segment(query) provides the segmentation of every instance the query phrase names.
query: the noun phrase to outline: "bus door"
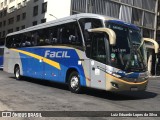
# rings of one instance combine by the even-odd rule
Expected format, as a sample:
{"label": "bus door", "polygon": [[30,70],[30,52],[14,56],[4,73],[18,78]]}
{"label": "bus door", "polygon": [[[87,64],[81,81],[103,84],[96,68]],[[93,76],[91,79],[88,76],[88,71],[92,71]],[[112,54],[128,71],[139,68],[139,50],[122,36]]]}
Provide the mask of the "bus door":
{"label": "bus door", "polygon": [[91,62],[90,66],[91,76],[91,87],[101,89],[105,89],[106,85],[106,78],[105,80],[106,73],[105,69],[106,65],[105,66],[106,62],[106,58],[107,58],[106,54],[106,50],[105,43],[104,34],[102,33],[92,33],[92,38],[91,55],[91,59],[90,63]]}
{"label": "bus door", "polygon": [[[44,52],[44,48],[33,48],[29,51],[34,54],[35,54],[35,57],[33,57],[29,60],[29,64],[30,72],[31,76],[35,78],[42,79],[44,78],[44,65],[43,58]],[[42,56],[42,59],[41,57],[37,58],[37,56]]]}

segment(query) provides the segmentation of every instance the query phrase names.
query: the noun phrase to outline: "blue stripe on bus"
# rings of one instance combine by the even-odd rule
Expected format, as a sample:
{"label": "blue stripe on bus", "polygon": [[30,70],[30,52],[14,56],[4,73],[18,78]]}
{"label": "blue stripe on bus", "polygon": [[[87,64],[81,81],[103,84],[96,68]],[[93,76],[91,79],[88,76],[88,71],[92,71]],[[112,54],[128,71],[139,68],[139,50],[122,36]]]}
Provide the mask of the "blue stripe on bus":
{"label": "blue stripe on bus", "polygon": [[44,57],[46,51],[52,51],[56,52],[61,51],[67,51],[68,54],[67,55],[71,57],[69,58],[50,58],[49,56],[45,57],[50,60],[54,60],[56,62],[60,64],[61,70],[57,69],[54,67],[46,63],[34,58],[23,53],[20,53],[20,57],[22,62],[23,75],[26,76],[32,77],[40,79],[49,80],[64,83],[65,81],[66,73],[69,68],[75,68],[79,73],[81,81],[81,85],[84,86],[86,86],[86,81],[83,68],[82,65],[78,65],[78,60],[80,59],[77,53],[74,49],[54,48],[21,48],[17,50],[21,50],[38,55],[39,56]]}

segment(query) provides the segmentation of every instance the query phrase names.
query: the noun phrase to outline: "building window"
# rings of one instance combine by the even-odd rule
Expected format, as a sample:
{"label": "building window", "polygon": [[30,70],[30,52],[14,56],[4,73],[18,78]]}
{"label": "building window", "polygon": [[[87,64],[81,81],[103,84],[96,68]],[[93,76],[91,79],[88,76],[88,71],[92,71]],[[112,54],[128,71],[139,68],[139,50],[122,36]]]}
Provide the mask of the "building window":
{"label": "building window", "polygon": [[37,21],[33,21],[33,26],[37,25]]}
{"label": "building window", "polygon": [[141,10],[134,8],[132,10],[132,21],[131,22],[136,25],[142,26],[142,14],[143,14],[142,10]]}
{"label": "building window", "polygon": [[22,8],[21,7],[21,3],[18,3],[17,8],[18,9]]}
{"label": "building window", "polygon": [[3,8],[3,2],[1,2],[1,8]]}
{"label": "building window", "polygon": [[14,1],[16,0],[10,0],[10,3]]}
{"label": "building window", "polygon": [[42,13],[48,12],[47,11],[47,2],[43,3],[42,4]]}
{"label": "building window", "polygon": [[13,29],[9,29],[8,32],[8,33],[12,33],[13,31]]}
{"label": "building window", "polygon": [[14,12],[15,8],[14,5],[13,7],[9,8],[9,12],[12,13],[10,12]]}
{"label": "building window", "polygon": [[154,31],[149,29],[144,28],[143,31],[143,37],[150,38],[154,38]]}
{"label": "building window", "polygon": [[8,24],[13,24],[14,22],[14,17],[13,17],[9,19],[8,20]]}
{"label": "building window", "polygon": [[120,14],[119,13],[119,18],[124,21],[127,22],[131,23],[132,12],[132,8],[124,5],[121,5]]}
{"label": "building window", "polygon": [[16,27],[16,31],[19,31],[19,27]]}
{"label": "building window", "polygon": [[25,29],[25,25],[24,24],[21,28],[21,29]]}
{"label": "building window", "polygon": [[2,22],[0,22],[0,29],[2,26]]}
{"label": "building window", "polygon": [[2,37],[5,37],[5,31],[3,31],[3,33]]}
{"label": "building window", "polygon": [[3,13],[5,17],[7,14],[7,10],[5,9]]}
{"label": "building window", "polygon": [[20,15],[17,15],[17,22],[20,21]]}
{"label": "building window", "polygon": [[38,14],[38,6],[35,6],[33,9],[33,16],[37,16]]}
{"label": "building window", "polygon": [[46,21],[46,19],[41,19],[41,23],[45,23]]}
{"label": "building window", "polygon": [[2,14],[3,15],[1,11],[0,13],[0,18],[2,18]]}
{"label": "building window", "polygon": [[110,2],[108,7],[106,7],[109,17],[110,16],[114,17],[119,18],[120,6],[121,5],[113,2]]}
{"label": "building window", "polygon": [[23,6],[26,6],[27,4],[27,0],[24,0],[23,2]]}
{"label": "building window", "polygon": [[26,13],[23,13],[22,15],[22,19],[23,21],[26,17]]}
{"label": "building window", "polygon": [[122,3],[123,1],[123,3],[132,5],[133,4],[133,0],[121,0]]}
{"label": "building window", "polygon": [[142,0],[142,4],[143,2],[142,6],[144,9],[149,10],[155,12],[156,4],[156,0]]}
{"label": "building window", "polygon": [[5,0],[4,3],[4,5],[7,5],[7,0]]}
{"label": "building window", "polygon": [[6,21],[3,21],[3,26],[6,26]]}
{"label": "building window", "polygon": [[144,21],[143,26],[147,27],[148,28],[154,28],[155,27],[154,24],[155,19],[154,14],[148,12],[144,12]]}

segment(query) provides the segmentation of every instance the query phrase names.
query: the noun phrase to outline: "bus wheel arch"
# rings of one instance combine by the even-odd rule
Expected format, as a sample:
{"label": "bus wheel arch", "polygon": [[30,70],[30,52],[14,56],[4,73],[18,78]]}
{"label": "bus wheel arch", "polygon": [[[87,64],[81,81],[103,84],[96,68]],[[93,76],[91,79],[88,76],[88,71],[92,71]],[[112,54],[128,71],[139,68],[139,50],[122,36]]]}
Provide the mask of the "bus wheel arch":
{"label": "bus wheel arch", "polygon": [[80,75],[77,69],[73,68],[71,68],[67,70],[66,77],[66,83],[68,83],[69,88],[71,92],[76,93],[80,93],[81,91],[80,76]]}
{"label": "bus wheel arch", "polygon": [[14,74],[16,79],[19,80],[21,79],[20,70],[21,72],[20,67],[18,64],[15,64],[14,69]]}

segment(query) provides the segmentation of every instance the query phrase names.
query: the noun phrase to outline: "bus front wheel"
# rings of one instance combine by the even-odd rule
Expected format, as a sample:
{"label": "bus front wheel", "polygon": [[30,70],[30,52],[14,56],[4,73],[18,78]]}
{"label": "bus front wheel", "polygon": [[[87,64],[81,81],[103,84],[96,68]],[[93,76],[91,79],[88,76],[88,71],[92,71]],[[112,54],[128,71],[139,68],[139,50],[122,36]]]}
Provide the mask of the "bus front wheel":
{"label": "bus front wheel", "polygon": [[77,93],[77,94],[81,92],[80,79],[78,72],[75,71],[71,73],[69,77],[69,81],[68,85],[69,83],[69,88],[71,92],[76,93]]}
{"label": "bus front wheel", "polygon": [[15,78],[18,80],[20,80],[21,77],[20,72],[20,67],[17,65],[16,64],[14,71]]}

